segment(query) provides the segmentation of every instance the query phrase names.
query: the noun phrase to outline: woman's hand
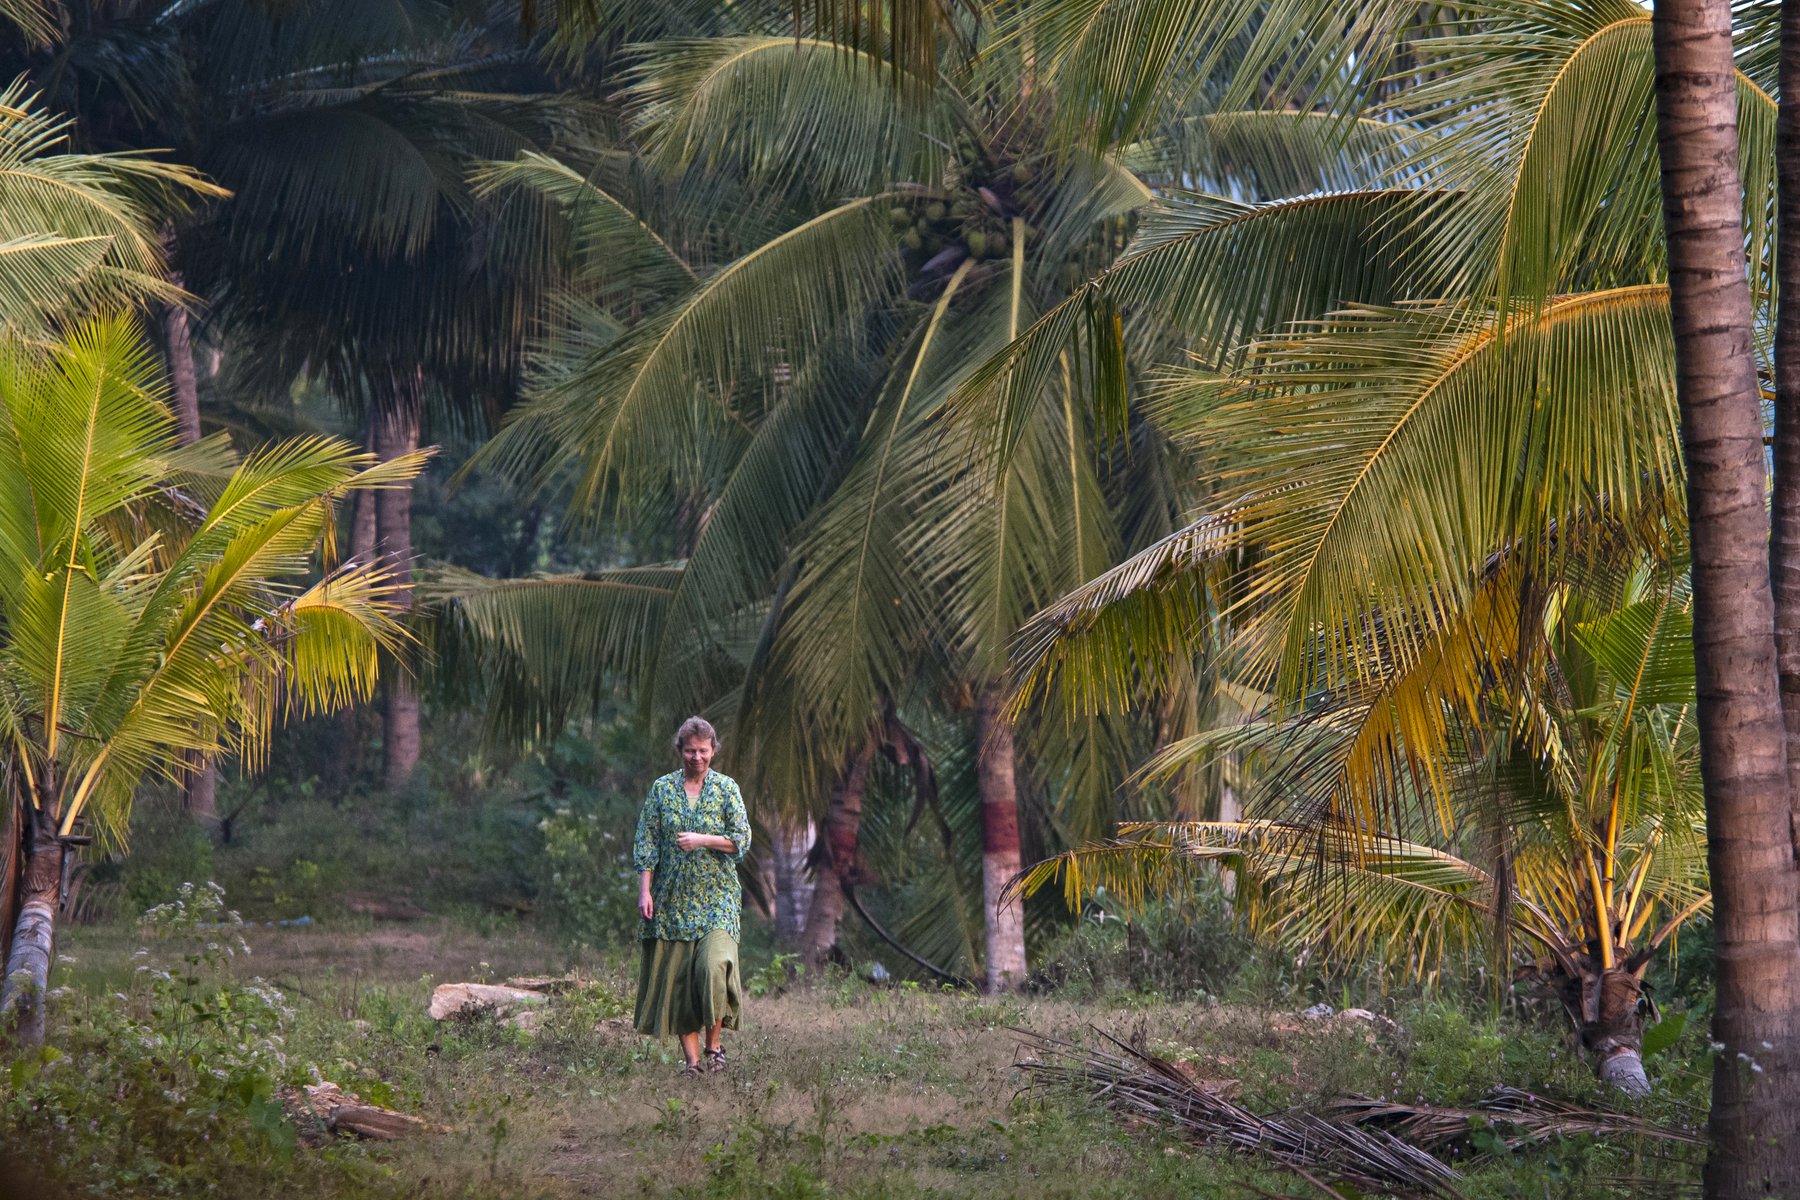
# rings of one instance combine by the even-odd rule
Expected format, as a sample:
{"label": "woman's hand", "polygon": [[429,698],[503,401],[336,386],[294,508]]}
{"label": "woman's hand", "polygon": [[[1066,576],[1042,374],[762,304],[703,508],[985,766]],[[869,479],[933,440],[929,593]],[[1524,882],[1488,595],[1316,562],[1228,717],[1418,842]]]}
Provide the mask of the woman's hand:
{"label": "woman's hand", "polygon": [[643,919],[647,921],[654,919],[654,911],[655,907],[653,898],[650,892],[646,890],[640,893],[638,909]]}
{"label": "woman's hand", "polygon": [[690,851],[715,848],[711,843],[715,840],[712,836],[694,832],[680,832],[676,838],[676,845],[683,851]]}

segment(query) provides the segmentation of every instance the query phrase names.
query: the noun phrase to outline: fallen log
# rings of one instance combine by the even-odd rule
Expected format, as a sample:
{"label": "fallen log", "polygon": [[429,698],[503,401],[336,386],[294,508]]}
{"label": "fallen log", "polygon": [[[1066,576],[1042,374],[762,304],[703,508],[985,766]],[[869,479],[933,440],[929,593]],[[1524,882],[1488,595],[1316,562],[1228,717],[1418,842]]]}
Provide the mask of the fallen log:
{"label": "fallen log", "polygon": [[365,1102],[357,1095],[345,1092],[334,1082],[323,1081],[295,1091],[284,1091],[282,1098],[290,1117],[300,1129],[302,1141],[312,1145],[322,1144],[332,1134],[345,1134],[369,1140],[389,1141],[423,1132],[448,1133],[448,1127],[432,1124],[416,1116]]}

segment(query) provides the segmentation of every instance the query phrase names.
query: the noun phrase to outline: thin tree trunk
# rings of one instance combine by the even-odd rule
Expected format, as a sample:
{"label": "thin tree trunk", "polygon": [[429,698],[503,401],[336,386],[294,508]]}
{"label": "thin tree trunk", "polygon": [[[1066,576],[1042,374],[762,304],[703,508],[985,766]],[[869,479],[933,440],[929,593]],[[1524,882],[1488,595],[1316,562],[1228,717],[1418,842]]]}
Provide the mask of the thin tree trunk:
{"label": "thin tree trunk", "polygon": [[1776,137],[1778,193],[1777,254],[1778,304],[1775,334],[1775,421],[1773,455],[1774,472],[1771,546],[1779,677],[1787,744],[1791,839],[1800,865],[1800,0],[1782,0]]}
{"label": "thin tree trunk", "polygon": [[778,946],[787,949],[797,947],[806,928],[808,914],[816,891],[816,881],[807,874],[805,863],[816,839],[816,825],[809,819],[802,824],[792,826],[778,825],[772,829],[774,848],[770,856],[774,883],[775,909],[774,935]]}
{"label": "thin tree trunk", "polygon": [[53,956],[56,911],[63,874],[63,846],[56,840],[54,822],[47,804],[36,811],[27,809],[26,822],[29,837],[3,982],[0,982],[0,1032],[12,1031],[24,1045],[42,1044],[45,1034],[45,1014],[49,967]]}
{"label": "thin tree trunk", "polygon": [[860,830],[863,804],[872,752],[866,745],[852,755],[834,787],[825,818],[823,836],[815,848],[814,891],[799,944],[802,961],[815,967],[824,962],[835,948],[839,924],[846,907],[846,887],[856,886],[861,877]]}
{"label": "thin tree trunk", "polygon": [[174,304],[163,309],[163,328],[178,435],[182,444],[192,444],[200,439],[201,431],[196,372],[192,347],[191,317],[185,306]]}
{"label": "thin tree trunk", "polygon": [[[200,440],[201,432],[197,379],[192,340],[191,316],[185,305],[173,304],[164,308],[162,322],[178,440],[185,446]],[[184,808],[193,819],[214,832],[218,827],[217,793],[218,777],[216,764],[209,759],[197,759],[191,763],[185,777]],[[181,279],[178,274],[171,278],[179,287]]]}
{"label": "thin tree trunk", "polygon": [[[349,542],[349,558],[359,563],[370,562],[375,555],[377,539],[377,492],[365,489],[357,491],[354,502]],[[370,415],[364,437],[365,450],[371,454],[379,454],[376,438],[377,417]]]}
{"label": "thin tree trunk", "polygon": [[985,990],[992,993],[1018,989],[1024,984],[1027,970],[1023,906],[1016,898],[1004,904],[1004,889],[1022,870],[1022,860],[1013,732],[1002,711],[1003,700],[999,684],[990,681],[981,688],[976,700],[977,769],[982,831],[983,896],[986,960]]}
{"label": "thin tree trunk", "polygon": [[[383,719],[384,776],[388,788],[404,787],[416,768],[421,754],[420,701],[416,684],[403,667],[397,667],[386,674]],[[409,485],[379,491],[376,502],[376,536],[380,552],[390,560],[397,581],[405,586],[393,597],[398,608],[408,612],[412,604],[411,582],[413,551],[411,528],[412,489]],[[390,402],[375,415],[376,453],[384,463],[418,449],[422,383],[417,373],[396,373]]]}
{"label": "thin tree trunk", "polygon": [[[326,768],[326,784],[335,793],[342,794],[362,773],[366,744],[364,712],[360,704],[347,704],[336,714],[338,751]],[[375,558],[377,539],[377,494],[367,489],[356,492],[352,505],[347,558],[355,563],[369,563]],[[365,451],[377,455],[376,432],[377,418],[372,414],[366,418],[363,439]]]}
{"label": "thin tree trunk", "polygon": [[1800,932],[1783,714],[1777,672],[1761,407],[1752,348],[1752,308],[1746,275],[1735,119],[1736,79],[1732,50],[1730,0],[1659,0],[1654,9],[1658,139],[1691,539],[1698,712],[1708,823],[1717,971],[1714,1039],[1724,1047],[1715,1058],[1706,1195],[1716,1200],[1800,1194],[1800,1020]]}
{"label": "thin tree trunk", "polygon": [[216,832],[220,825],[217,803],[218,769],[216,762],[210,759],[202,759],[188,769],[185,784],[184,807],[191,818],[211,830]]}

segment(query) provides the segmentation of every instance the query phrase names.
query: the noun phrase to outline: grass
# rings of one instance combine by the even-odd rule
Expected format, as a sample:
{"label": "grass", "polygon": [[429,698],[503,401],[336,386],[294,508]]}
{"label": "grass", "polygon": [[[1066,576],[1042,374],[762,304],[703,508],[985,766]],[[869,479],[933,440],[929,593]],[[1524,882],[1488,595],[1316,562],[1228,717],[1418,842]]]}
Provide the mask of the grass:
{"label": "grass", "polygon": [[[1079,1042],[1098,1028],[1133,1037],[1205,1078],[1231,1081],[1249,1108],[1274,1108],[1352,1093],[1459,1102],[1499,1082],[1592,1100],[1593,1080],[1554,1030],[1496,1023],[1444,1005],[1410,1005],[1391,1027],[1218,1003],[1166,1002],[1147,995],[988,999],[906,985],[879,988],[841,974],[747,1001],[746,1029],[727,1038],[733,1065],[726,1074],[682,1081],[673,1044],[641,1039],[615,1020],[630,1004],[633,964],[622,956],[572,955],[520,923],[488,935],[439,919],[399,925],[344,918],[301,929],[248,928],[253,954],[220,961],[221,979],[260,976],[280,987],[290,1008],[278,1072],[293,1083],[320,1075],[364,1096],[450,1126],[452,1133],[385,1145],[344,1142],[322,1150],[295,1150],[282,1130],[207,1158],[193,1151],[194,1132],[157,1127],[180,1116],[143,1087],[120,1083],[102,1061],[122,1044],[104,1017],[142,986],[139,929],[117,923],[69,930],[59,948],[76,961],[62,965],[54,1038],[70,1055],[23,1081],[15,1071],[4,1141],[22,1147],[47,1138],[54,1171],[84,1194],[265,1196],[554,1198],[588,1196],[944,1198],[1305,1195],[1309,1186],[1239,1156],[1195,1148],[1154,1127],[1131,1126],[1066,1096],[1021,1093],[1019,1027]],[[1495,1160],[1469,1177],[1469,1196],[1638,1196],[1605,1180],[1630,1173],[1681,1177],[1685,1166],[1644,1166],[1642,1149],[1573,1141]],[[586,971],[597,984],[530,1035],[490,1021],[432,1023],[424,1011],[434,983],[569,969]],[[134,1158],[109,1137],[113,1101],[82,1109],[102,1086],[139,1111]],[[37,1111],[20,1111],[32,1087],[58,1075],[77,1084]],[[232,1109],[197,1136],[225,1138],[249,1117]],[[199,968],[191,994],[227,995]],[[229,1015],[218,1024],[219,1053],[232,1037]],[[250,1117],[265,1110],[245,1087]]]}

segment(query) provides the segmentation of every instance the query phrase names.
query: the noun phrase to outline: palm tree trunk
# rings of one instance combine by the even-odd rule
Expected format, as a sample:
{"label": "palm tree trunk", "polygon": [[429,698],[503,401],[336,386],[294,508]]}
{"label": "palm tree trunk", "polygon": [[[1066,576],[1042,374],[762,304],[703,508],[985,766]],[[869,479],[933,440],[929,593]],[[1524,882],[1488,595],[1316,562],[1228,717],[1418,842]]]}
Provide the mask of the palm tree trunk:
{"label": "palm tree trunk", "polygon": [[[192,444],[200,439],[201,433],[196,371],[193,354],[190,314],[184,306],[177,304],[166,307],[163,313],[163,328],[178,435],[182,445]],[[181,282],[178,275],[174,282]]]}
{"label": "palm tree trunk", "polygon": [[1775,337],[1775,412],[1771,549],[1779,680],[1787,745],[1791,838],[1800,865],[1800,0],[1783,0],[1779,68],[1779,106],[1776,130],[1778,193],[1777,253],[1778,303]]}
{"label": "palm tree trunk", "polygon": [[834,787],[825,818],[823,838],[815,848],[814,889],[799,946],[803,962],[815,967],[827,960],[836,944],[838,927],[846,906],[846,888],[856,886],[861,875],[860,827],[872,749],[866,745],[852,755]]}
{"label": "palm tree trunk", "polygon": [[14,926],[21,901],[20,892],[26,847],[25,831],[28,819],[29,805],[21,791],[19,796],[0,790],[0,805],[5,809],[0,818],[0,963],[4,963],[10,954]]}
{"label": "palm tree trunk", "polygon": [[[421,754],[420,699],[415,683],[402,666],[386,673],[383,719],[384,773],[388,788],[404,787],[416,769]],[[389,401],[374,416],[376,453],[384,462],[418,450],[423,384],[419,372],[395,372]],[[398,583],[410,585],[413,550],[411,531],[411,485],[379,491],[376,502],[376,537],[380,552],[391,560]],[[408,585],[395,598],[402,611],[411,609],[412,592]]]}
{"label": "palm tree trunk", "polygon": [[1784,722],[1777,672],[1761,407],[1752,349],[1752,309],[1746,274],[1735,121],[1736,81],[1732,51],[1730,0],[1659,0],[1653,12],[1658,138],[1691,538],[1698,712],[1714,905],[1718,985],[1713,1038],[1724,1047],[1715,1059],[1706,1195],[1717,1200],[1800,1192],[1800,1044],[1800,934]]}
{"label": "palm tree trunk", "polygon": [[49,804],[34,810],[25,804],[22,809],[25,854],[3,980],[0,984],[0,1032],[12,1030],[24,1045],[42,1044],[45,1034],[45,999],[48,986],[48,969],[53,956],[55,921],[64,868],[62,844],[57,840]]}
{"label": "palm tree trunk", "polygon": [[1001,685],[991,680],[981,687],[976,702],[977,771],[981,813],[983,900],[986,953],[985,990],[991,993],[1019,989],[1025,981],[1027,968],[1023,908],[1018,899],[1003,904],[1005,888],[1022,870],[1014,738],[1011,727],[1004,718]]}
{"label": "palm tree trunk", "polygon": [[[342,794],[362,773],[366,749],[365,712],[360,704],[346,704],[336,715],[338,752],[327,765],[326,784],[334,794]],[[357,563],[369,563],[375,559],[377,544],[377,492],[364,489],[357,492],[353,501],[348,542],[348,559]],[[366,420],[363,440],[365,451],[377,455],[376,435],[377,417],[372,413]]]}
{"label": "palm tree trunk", "polygon": [[806,861],[816,839],[816,825],[809,819],[802,824],[792,825],[778,824],[772,830],[774,846],[771,856],[775,893],[774,934],[777,945],[785,949],[797,947],[807,926],[808,913],[817,890],[816,881],[806,873]]}
{"label": "palm tree trunk", "polygon": [[[192,342],[191,315],[185,306],[174,304],[164,308],[162,322],[178,440],[185,446],[200,440],[201,431],[196,370]],[[193,762],[185,777],[184,808],[194,820],[213,830],[218,828],[217,794],[217,767],[211,760]],[[179,286],[182,278],[176,273],[171,280]]]}
{"label": "palm tree trunk", "polygon": [[1605,970],[1584,961],[1582,977],[1565,979],[1562,1000],[1576,1024],[1582,1048],[1593,1057],[1597,1077],[1633,1097],[1649,1095],[1651,1088],[1642,1060],[1643,1019],[1639,1006],[1643,986],[1637,972],[1621,964]]}

